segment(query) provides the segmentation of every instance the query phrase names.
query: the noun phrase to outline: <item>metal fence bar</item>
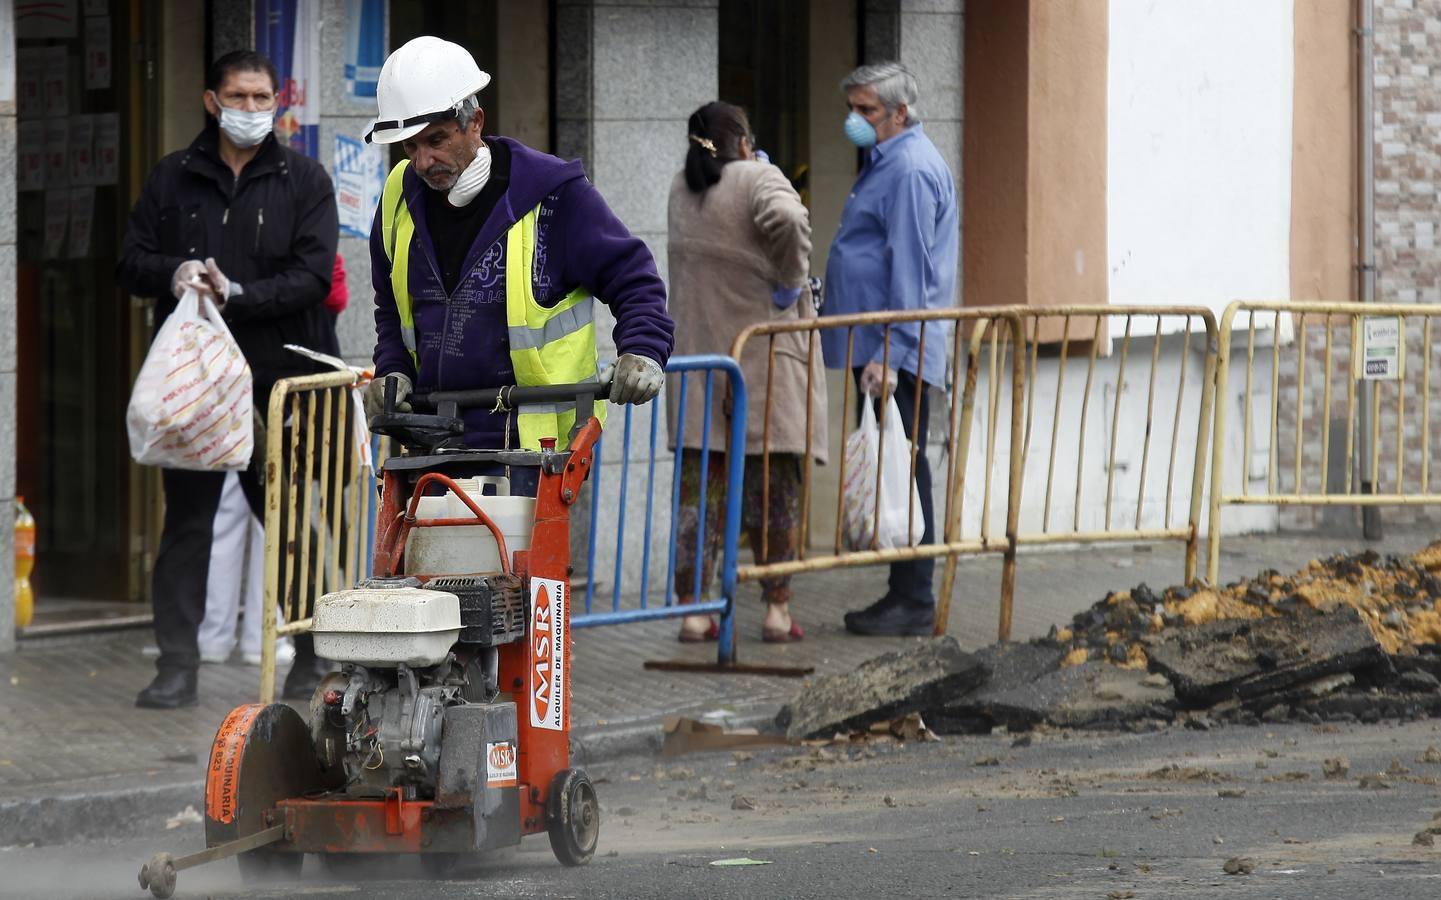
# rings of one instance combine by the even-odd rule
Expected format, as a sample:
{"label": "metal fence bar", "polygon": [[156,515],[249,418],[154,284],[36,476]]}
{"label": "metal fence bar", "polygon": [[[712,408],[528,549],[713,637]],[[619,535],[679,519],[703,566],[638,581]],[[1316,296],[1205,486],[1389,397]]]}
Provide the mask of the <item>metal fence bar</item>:
{"label": "metal fence bar", "polygon": [[[1026,373],[1025,335],[1014,312],[1008,309],[949,309],[864,314],[757,324],[743,330],[732,346],[731,357],[740,359],[749,341],[770,340],[783,333],[807,332],[806,339],[814,344],[820,331],[844,332],[846,349],[841,406],[843,423],[852,412],[852,398],[855,329],[873,326],[884,342],[878,354],[882,367],[888,370],[894,357],[890,339],[897,324],[917,322],[915,338],[917,358],[924,360],[924,344],[934,341],[933,330],[947,322],[957,329],[953,370],[958,378],[963,363],[966,367],[966,387],[953,391],[949,433],[944,441],[932,441],[934,445],[949,444],[951,455],[946,477],[944,521],[948,539],[929,545],[877,549],[879,509],[866,512],[871,518],[870,549],[852,550],[842,547],[844,520],[843,496],[837,491],[835,546],[829,555],[804,554],[787,561],[759,561],[734,569],[737,582],[797,573],[945,556],[946,566],[937,617],[941,629],[946,618],[939,606],[949,602],[957,554],[1010,554],[1003,566],[1003,580],[1008,598],[1014,587],[1014,532],[1019,509],[1019,479],[1008,479],[1006,539],[991,535],[989,502],[994,479],[985,477],[981,535],[978,540],[949,539],[957,534],[975,397],[981,364],[994,373],[987,385],[987,437],[985,459],[991,468],[998,464],[1000,417],[1001,356],[1009,351],[1011,370],[1009,461],[1020,466],[1025,409]],[[877,426],[883,436],[887,427],[903,427],[908,414],[914,435],[920,424],[919,396],[909,410],[901,410],[902,421],[895,422],[888,412],[889,403],[881,403]],[[843,446],[838,466],[840,483],[845,483],[851,462]],[[919,449],[912,440],[908,467],[913,477],[920,464]],[[963,326],[971,333],[970,352],[964,362],[960,356]],[[999,629],[1009,629],[1009,598],[1003,604]],[[908,503],[905,516],[915,531],[917,513]],[[1005,339],[1000,337],[997,321],[1007,325]],[[980,359],[988,343],[989,360]]]}
{"label": "metal fence bar", "polygon": [[658,428],[660,417],[658,408],[652,408],[647,475],[645,526],[642,559],[640,597],[639,606],[645,609],[648,605],[648,592],[651,551],[657,451]]}
{"label": "metal fence bar", "polygon": [[[709,445],[710,427],[713,404],[713,374],[710,369],[705,371],[702,448],[699,457],[699,466],[697,500],[697,521],[694,586],[690,597],[697,599],[701,596],[703,585],[705,550],[706,515],[708,489]],[[729,503],[738,502],[737,498]]]}
{"label": "metal fence bar", "polygon": [[[317,592],[338,579],[343,555],[357,559],[343,533],[369,533],[373,512],[369,504],[346,505],[345,496],[370,498],[359,486],[369,476],[362,466],[348,407],[352,401],[348,394],[357,377],[349,371],[278,380],[267,402],[266,417],[263,586],[260,699],[269,703],[275,696],[275,641],[281,635],[301,633],[309,628],[311,607]],[[319,487],[319,510],[313,519],[310,512]],[[317,405],[323,410],[317,427]]]}
{"label": "metal fence bar", "polygon": [[[739,532],[745,453],[746,392],[739,365],[731,358],[715,355],[673,357],[666,366],[666,371],[678,375],[677,431],[670,436],[675,445],[671,483],[671,520],[668,544],[665,602],[659,605],[648,604],[649,547],[654,535],[654,473],[659,456],[658,431],[663,409],[654,409],[649,444],[645,530],[646,549],[642,554],[639,598],[635,608],[621,609],[621,598],[629,595],[624,589],[623,553],[619,544],[624,536],[618,528],[611,610],[588,613],[571,619],[573,629],[641,622],[690,615],[720,614],[718,657],[722,664],[735,661],[734,579],[727,580],[727,567],[733,571]],[[682,456],[685,445],[685,424],[690,373],[705,373],[700,459],[700,488],[696,503],[698,516],[695,552],[696,575],[691,585],[693,603],[681,605],[674,602],[682,492]],[[725,518],[721,528],[721,593],[713,599],[704,599],[707,502],[706,485],[711,476],[711,428],[716,373],[726,374],[729,384],[730,443],[723,456],[726,480]],[[619,442],[622,455],[619,516],[624,516],[633,433],[630,415]],[[593,530],[591,555],[594,560],[596,540]],[[599,493],[593,493],[593,504],[599,506]]]}
{"label": "metal fence bar", "polygon": [[[1056,372],[1049,447],[1045,450],[1044,483],[1038,531],[1022,527],[1015,539],[1016,546],[1144,541],[1177,541],[1186,543],[1186,578],[1191,579],[1199,549],[1200,519],[1211,417],[1213,361],[1217,331],[1214,314],[1202,306],[1065,305],[1014,309],[1031,341],[1055,346]],[[1106,480],[1104,496],[1089,501],[1100,518],[1100,528],[1082,528],[1088,487],[1102,491],[1097,478],[1087,478],[1087,451],[1092,394],[1100,389],[1096,384],[1114,385],[1116,394],[1103,402],[1110,419],[1102,439]],[[1068,487],[1074,505],[1067,523],[1058,528],[1054,497],[1064,490],[1056,452],[1065,438],[1075,441],[1074,484]],[[1065,395],[1074,339],[1078,333],[1090,339],[1080,400]],[[1177,385],[1168,447],[1158,446],[1165,433],[1157,431],[1157,407],[1166,384]],[[1191,476],[1191,501],[1187,522],[1173,521],[1175,495],[1181,467],[1188,466]],[[1145,400],[1128,404],[1123,396],[1129,374],[1139,360],[1149,360],[1150,371],[1136,377],[1146,380]],[[1161,374],[1163,342],[1173,333],[1180,347],[1179,376],[1173,380]],[[1164,504],[1148,517],[1146,500],[1152,493],[1149,481],[1160,476],[1151,461],[1166,462]],[[1196,387],[1189,361],[1197,331],[1206,334],[1204,371]],[[1181,428],[1188,402],[1199,388],[1194,438]],[[1037,364],[1026,371],[1028,415],[1036,405],[1028,396],[1045,378]],[[1130,354],[1130,344],[1141,338],[1154,321],[1151,349],[1145,356]],[[1119,346],[1113,365],[1104,374],[1099,361],[1113,333]],[[1114,512],[1118,496],[1133,489],[1134,516]],[[1121,419],[1132,413],[1138,440],[1125,440]],[[1023,480],[1030,452],[1030,440],[1022,440],[1020,476]],[[1076,407],[1079,423],[1062,431],[1063,414]],[[1120,453],[1128,446],[1139,451],[1139,459],[1123,465]],[[1032,360],[1043,356],[1035,346],[1029,348]],[[1122,474],[1138,470],[1139,481]],[[1044,422],[1037,424],[1038,433],[1045,433]],[[1191,454],[1188,464],[1181,450]],[[1059,339],[1045,337],[1059,332]]]}
{"label": "metal fence bar", "polygon": [[[612,611],[620,610],[620,602],[625,541],[626,507],[631,439],[634,405],[625,405],[624,410],[624,423],[622,449],[620,464],[620,478],[617,515],[615,563],[614,568],[616,574],[612,594]],[[645,532],[649,532],[649,521]]]}
{"label": "metal fence bar", "polygon": [[[1215,397],[1227,397],[1232,370],[1240,363],[1231,350],[1239,316],[1244,316],[1248,335],[1245,363],[1243,409],[1250,411],[1253,384],[1255,320],[1268,315],[1278,332],[1283,314],[1296,317],[1297,401],[1292,485],[1280,485],[1275,477],[1280,439],[1275,386],[1279,378],[1282,343],[1279,332],[1272,337],[1272,418],[1266,492],[1257,494],[1249,489],[1249,441],[1242,441],[1247,456],[1241,462],[1240,487],[1228,486],[1226,453],[1227,404],[1213,403],[1214,452],[1211,459],[1207,577],[1214,583],[1219,577],[1219,558],[1225,506],[1300,506],[1323,507],[1414,506],[1441,504],[1441,493],[1433,493],[1429,481],[1430,334],[1432,320],[1441,316],[1441,304],[1424,304],[1237,301],[1228,306],[1221,318],[1214,382]],[[1395,318],[1399,331],[1394,413],[1396,421],[1396,461],[1393,484],[1379,485],[1382,407],[1381,380],[1366,385],[1365,322],[1373,318]],[[1329,493],[1330,436],[1336,319],[1351,329],[1346,373],[1345,425],[1346,429],[1344,492]],[[1306,358],[1310,353],[1305,320],[1321,316],[1326,324],[1322,366],[1324,370],[1321,452],[1309,451],[1304,439]],[[1413,470],[1416,481],[1409,481],[1405,455],[1405,422],[1409,375],[1406,361],[1409,323],[1421,318],[1424,354],[1419,401],[1423,406],[1421,456]],[[1369,390],[1372,410],[1364,434],[1362,483],[1356,480],[1357,390]],[[1314,475],[1306,462],[1320,459],[1320,471]]]}
{"label": "metal fence bar", "polygon": [[[673,605],[675,598],[674,584],[677,546],[679,542],[675,538],[680,508],[682,477],[682,434],[678,434],[673,437],[676,443],[673,466],[672,504],[671,508],[672,538],[668,543],[668,561],[665,588],[668,606]],[[679,432],[683,433],[686,409],[688,372],[682,369],[679,373],[679,390],[677,419]]]}

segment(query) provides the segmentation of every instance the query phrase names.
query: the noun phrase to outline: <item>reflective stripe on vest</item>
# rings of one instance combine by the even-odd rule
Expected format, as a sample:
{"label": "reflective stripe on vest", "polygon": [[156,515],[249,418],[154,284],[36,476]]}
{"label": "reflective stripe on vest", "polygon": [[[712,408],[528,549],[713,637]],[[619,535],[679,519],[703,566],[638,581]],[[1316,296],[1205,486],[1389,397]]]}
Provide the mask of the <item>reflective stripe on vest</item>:
{"label": "reflective stripe on vest", "polygon": [[[402,338],[404,345],[410,354],[418,377],[419,364],[411,298],[408,283],[408,270],[409,250],[414,232],[414,222],[405,203],[403,188],[403,176],[409,161],[402,161],[393,168],[386,181],[381,201],[382,219],[382,241],[391,264],[390,282],[400,320]],[[402,248],[398,255],[396,248]]]}
{"label": "reflective stripe on vest", "polygon": [[[539,204],[507,230],[505,277],[507,326],[511,359],[517,386],[598,382],[598,357],[595,338],[594,299],[585,288],[577,288],[551,307],[541,306],[534,297],[532,280],[536,227],[540,210]],[[400,321],[403,340],[419,374],[420,369],[415,332],[413,302],[408,283],[408,259],[415,228],[403,192],[403,176],[409,162],[401,162],[389,174],[382,197],[382,236],[391,267],[391,285]],[[541,437],[555,437],[563,447],[576,420],[574,404],[524,405],[517,410],[516,425],[521,449],[539,449]],[[600,398],[594,405],[594,415],[604,425],[607,404]],[[523,277],[511,277],[512,273],[524,273]]]}

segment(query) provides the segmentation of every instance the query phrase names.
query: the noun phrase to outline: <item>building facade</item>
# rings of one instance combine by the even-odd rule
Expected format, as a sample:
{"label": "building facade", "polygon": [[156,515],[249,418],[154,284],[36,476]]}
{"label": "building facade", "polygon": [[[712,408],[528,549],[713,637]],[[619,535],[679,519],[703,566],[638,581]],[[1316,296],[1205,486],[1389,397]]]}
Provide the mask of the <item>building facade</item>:
{"label": "building facade", "polygon": [[[952,168],[963,204],[961,305],[1196,304],[1218,311],[1234,298],[1353,300],[1357,295],[1357,13],[1354,0],[733,0],[477,0],[466,5],[428,0],[69,0],[65,27],[30,22],[7,0],[0,12],[0,506],[22,492],[40,524],[39,603],[143,603],[160,520],[155,476],[128,461],[123,410],[152,328],[147,305],[118,294],[111,276],[127,210],[156,159],[186,144],[200,127],[204,67],[227,50],[249,46],[290,51],[298,114],[285,121],[338,179],[352,304],[339,321],[344,354],[366,361],[373,345],[366,235],[376,175],[390,160],[356,143],[374,114],[372,83],[384,52],[423,32],[463,42],[494,77],[486,99],[487,128],[584,163],[591,177],[626,224],[650,244],[665,275],[665,192],[685,153],[685,120],[696,107],[718,97],[747,107],[759,143],[796,183],[811,209],[818,274],[860,159],[843,137],[841,78],[859,63],[899,58],[919,76],[923,125]],[[1441,0],[1375,0],[1377,238],[1380,299],[1438,301],[1436,132],[1441,105],[1433,74],[1441,63]],[[1279,514],[1256,509],[1226,520],[1229,528],[1269,528],[1283,523]],[[1096,375],[1121,394],[1137,390],[1105,353]],[[1172,335],[1161,346],[1162,372],[1177,370],[1186,351]],[[11,532],[0,528],[0,585],[10,581]],[[1126,432],[1145,427],[1137,402],[1114,424]],[[619,460],[607,457],[600,484],[611,493]],[[72,149],[87,141],[101,163],[76,161]],[[827,511],[815,511],[814,533],[828,534]],[[642,409],[633,425],[647,434],[651,409]],[[0,591],[0,621],[9,621],[9,593]],[[603,501],[607,515],[641,516]],[[817,470],[820,491],[834,470]]]}

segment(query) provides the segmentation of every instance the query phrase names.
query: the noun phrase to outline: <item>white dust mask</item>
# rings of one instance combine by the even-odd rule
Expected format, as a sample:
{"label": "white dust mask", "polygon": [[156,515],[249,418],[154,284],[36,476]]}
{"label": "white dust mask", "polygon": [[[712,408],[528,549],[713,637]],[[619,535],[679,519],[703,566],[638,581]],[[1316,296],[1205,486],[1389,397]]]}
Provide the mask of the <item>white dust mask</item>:
{"label": "white dust mask", "polygon": [[460,173],[455,184],[447,194],[447,200],[453,207],[465,207],[477,196],[487,183],[491,169],[491,153],[487,145],[482,142],[474,160]]}
{"label": "white dust mask", "polygon": [[253,112],[221,106],[220,111],[219,126],[232,143],[244,150],[258,145],[272,132],[275,114],[273,110]]}

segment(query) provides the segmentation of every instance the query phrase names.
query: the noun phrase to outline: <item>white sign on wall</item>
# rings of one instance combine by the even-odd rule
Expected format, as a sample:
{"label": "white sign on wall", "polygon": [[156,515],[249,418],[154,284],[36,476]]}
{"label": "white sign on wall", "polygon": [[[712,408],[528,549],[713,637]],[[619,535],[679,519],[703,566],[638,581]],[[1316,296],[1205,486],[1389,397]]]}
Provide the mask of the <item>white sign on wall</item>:
{"label": "white sign on wall", "polygon": [[1362,352],[1363,368],[1361,376],[1364,380],[1395,380],[1400,377],[1404,345],[1400,320],[1396,317],[1368,317],[1363,319],[1362,340]]}

